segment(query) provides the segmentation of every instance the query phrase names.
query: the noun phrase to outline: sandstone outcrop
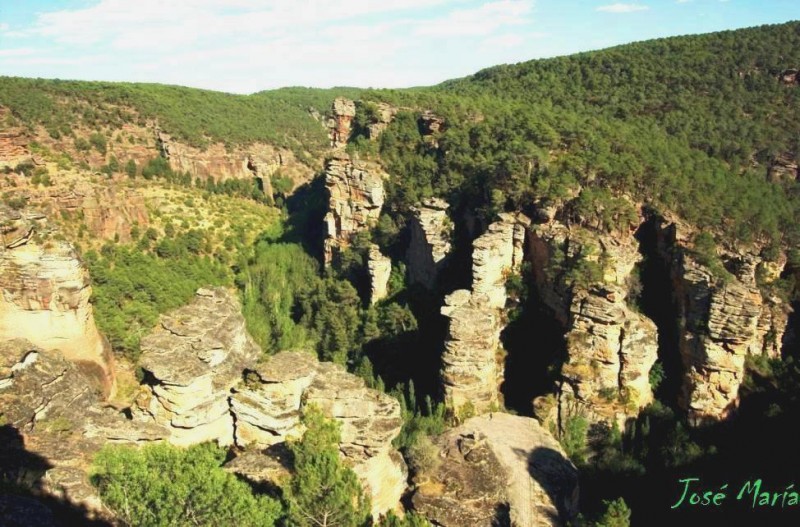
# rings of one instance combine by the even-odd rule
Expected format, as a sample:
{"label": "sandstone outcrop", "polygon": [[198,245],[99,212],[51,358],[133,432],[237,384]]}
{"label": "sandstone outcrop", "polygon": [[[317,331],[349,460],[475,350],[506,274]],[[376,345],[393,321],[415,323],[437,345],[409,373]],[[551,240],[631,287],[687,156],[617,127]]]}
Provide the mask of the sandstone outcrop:
{"label": "sandstone outcrop", "polygon": [[12,117],[11,113],[7,108],[0,106],[0,170],[7,167],[12,169],[20,164],[29,163],[33,161],[32,155],[28,149],[29,139],[24,129],[16,126],[8,126],[7,124]]}
{"label": "sandstone outcrop", "polygon": [[373,121],[367,124],[367,137],[371,140],[377,140],[382,132],[387,128],[394,118],[399,109],[383,102],[376,104],[374,111],[374,117]]}
{"label": "sandstone outcrop", "polygon": [[449,319],[449,330],[442,359],[443,365],[441,374],[444,387],[446,404],[457,410],[467,405],[472,406],[479,413],[487,411],[500,404],[499,386],[502,382],[502,348],[500,344],[500,333],[504,326],[504,309],[506,302],[506,290],[505,283],[510,274],[519,272],[523,257],[525,235],[529,220],[522,215],[503,214],[500,221],[490,225],[487,232],[473,242],[473,274],[471,290],[457,290],[447,296],[440,312]]}
{"label": "sandstone outcrop", "polygon": [[500,413],[489,416],[474,417],[436,439],[435,444],[440,449],[439,460],[431,470],[417,475],[417,488],[411,500],[415,510],[442,527],[510,525],[533,527],[565,525],[576,517],[578,502],[578,483],[577,470],[567,458],[557,441],[533,419]]}
{"label": "sandstone outcrop", "polygon": [[169,441],[180,446],[215,440],[224,445],[232,444],[234,440],[234,419],[230,410],[229,399],[231,388],[241,380],[242,371],[256,363],[261,351],[245,329],[245,318],[241,315],[237,299],[225,289],[199,289],[193,302],[161,317],[159,328],[142,339],[140,365],[151,379],[137,399],[137,418],[152,421],[170,429]]}
{"label": "sandstone outcrop", "polygon": [[392,268],[391,259],[381,253],[379,247],[373,244],[370,248],[368,255],[367,269],[370,279],[370,303],[374,304],[388,296],[388,284]]}
{"label": "sandstone outcrop", "polygon": [[357,234],[370,228],[378,220],[385,198],[383,183],[383,174],[378,167],[355,161],[345,154],[337,154],[327,160],[325,168],[325,179],[328,192],[328,212],[325,217],[324,260],[328,265],[339,251],[348,247]]}
{"label": "sandstone outcrop", "polygon": [[422,205],[413,209],[413,215],[410,221],[410,241],[406,256],[408,267],[408,276],[410,284],[419,283],[430,289],[434,288],[438,273],[442,268],[451,249],[450,241],[452,234],[453,226],[447,214],[448,203],[442,199],[432,198],[424,201]]}
{"label": "sandstone outcrop", "polygon": [[114,389],[113,359],[109,348],[96,327],[90,300],[92,291],[88,272],[71,245],[65,242],[47,242],[43,245],[29,241],[20,245],[14,244],[0,253],[0,340],[27,339],[35,345],[48,350],[59,349],[67,359],[79,365],[107,395]]}
{"label": "sandstone outcrop", "polygon": [[800,179],[800,171],[798,168],[798,163],[794,154],[785,151],[784,153],[776,157],[771,163],[768,168],[768,179],[773,182],[792,182]]}
{"label": "sandstone outcrop", "polygon": [[246,146],[238,146],[231,149],[220,143],[213,143],[203,150],[198,149],[179,142],[163,131],[156,129],[156,143],[158,151],[169,163],[172,170],[181,173],[187,172],[194,178],[211,179],[217,182],[233,179],[257,179],[266,196],[272,198],[271,177],[279,171],[297,183],[310,180],[313,175],[313,169],[298,161],[291,151],[276,148],[265,143],[256,143]]}
{"label": "sandstone outcrop", "polygon": [[347,145],[352,129],[352,122],[356,113],[356,107],[354,101],[342,97],[338,97],[333,100],[331,111],[331,118],[327,123],[331,144],[331,148],[338,149],[343,148]]}
{"label": "sandstone outcrop", "polygon": [[691,423],[699,424],[724,418],[738,406],[738,391],[744,376],[744,363],[747,354],[778,356],[790,309],[777,298],[765,295],[756,283],[756,270],[759,266],[759,258],[748,254],[722,256],[736,272],[723,276],[704,265],[694,256],[688,242],[679,238],[679,224],[661,221],[659,225],[659,249],[670,264],[674,297],[679,312],[680,345],[685,374],[680,402],[687,412]]}
{"label": "sandstone outcrop", "polygon": [[534,226],[528,243],[528,254],[538,295],[564,329],[567,359],[562,368],[562,381],[556,394],[554,407],[537,400],[536,414],[545,421],[556,420],[562,423],[571,416],[579,414],[594,422],[603,421],[622,423],[652,401],[653,396],[648,373],[657,359],[658,345],[657,329],[654,323],[629,305],[631,277],[637,264],[642,258],[633,230],[624,225],[617,233],[600,232],[581,225],[570,226],[557,218],[557,214],[549,214],[545,222]]}
{"label": "sandstone outcrop", "polygon": [[399,433],[402,425],[399,403],[393,398],[381,392],[367,388],[363,380],[345,371],[343,367],[330,363],[320,363],[309,352],[282,352],[255,366],[246,373],[244,383],[235,388],[230,407],[236,416],[236,443],[241,446],[246,445],[262,446],[278,444],[291,437],[300,437],[303,431],[299,416],[304,405],[316,405],[328,416],[341,424],[341,453],[346,462],[352,466],[372,498],[373,513],[377,514],[396,508],[404,491],[407,474],[403,460],[392,447],[391,442]]}
{"label": "sandstone outcrop", "polygon": [[156,425],[135,424],[118,413],[100,406],[100,396],[89,379],[57,350],[44,350],[21,338],[0,343],[0,414],[7,425],[0,430],[9,437],[0,439],[0,457],[4,471],[11,472],[12,480],[21,477],[41,493],[63,499],[70,503],[87,507],[91,514],[102,516],[104,512],[93,486],[89,483],[87,472],[93,455],[106,443],[139,443],[161,440],[167,432]]}
{"label": "sandstone outcrop", "polygon": [[430,111],[424,111],[418,119],[418,124],[419,130],[425,141],[434,147],[438,147],[438,134],[446,129],[446,124],[444,119]]}
{"label": "sandstone outcrop", "polygon": [[[363,380],[332,363],[320,363],[310,352],[285,351],[259,362],[260,351],[248,333],[236,298],[224,288],[200,289],[193,302],[162,317],[158,328],[142,340],[140,365],[145,372],[145,383],[133,410],[135,421],[154,423],[168,430],[167,440],[178,445],[188,445],[206,441],[255,449],[279,445],[288,439],[301,437],[304,431],[300,420],[302,408],[310,404],[318,406],[327,417],[337,420],[341,425],[341,453],[346,462],[353,467],[370,493],[374,512],[378,514],[397,507],[405,487],[406,471],[404,463],[390,443],[400,432],[402,424],[399,401],[383,393],[367,388]],[[275,465],[266,461],[258,465]]]}

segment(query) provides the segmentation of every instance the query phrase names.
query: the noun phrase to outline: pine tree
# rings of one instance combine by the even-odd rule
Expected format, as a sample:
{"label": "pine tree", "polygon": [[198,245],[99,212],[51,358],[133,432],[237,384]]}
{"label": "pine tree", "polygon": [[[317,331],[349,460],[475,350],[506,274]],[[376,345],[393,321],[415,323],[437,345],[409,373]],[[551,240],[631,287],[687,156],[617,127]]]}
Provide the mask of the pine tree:
{"label": "pine tree", "polygon": [[309,406],[303,415],[303,422],[307,429],[302,439],[290,446],[294,456],[295,473],[284,490],[288,511],[289,524],[299,527],[359,527],[368,525],[370,508],[369,499],[365,496],[355,473],[340,462],[338,446],[340,439],[340,431],[336,422],[325,419],[320,410]]}

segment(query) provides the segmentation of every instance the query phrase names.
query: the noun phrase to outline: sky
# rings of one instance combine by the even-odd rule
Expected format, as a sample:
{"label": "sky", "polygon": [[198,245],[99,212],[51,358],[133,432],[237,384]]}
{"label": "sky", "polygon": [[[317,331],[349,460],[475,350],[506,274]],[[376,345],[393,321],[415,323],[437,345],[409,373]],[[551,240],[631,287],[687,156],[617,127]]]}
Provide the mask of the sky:
{"label": "sky", "polygon": [[800,0],[292,0],[0,0],[0,75],[71,79],[167,83],[239,93],[248,93],[285,86],[398,88],[434,84],[473,73],[488,66],[567,54],[660,37],[716,31],[800,19]]}

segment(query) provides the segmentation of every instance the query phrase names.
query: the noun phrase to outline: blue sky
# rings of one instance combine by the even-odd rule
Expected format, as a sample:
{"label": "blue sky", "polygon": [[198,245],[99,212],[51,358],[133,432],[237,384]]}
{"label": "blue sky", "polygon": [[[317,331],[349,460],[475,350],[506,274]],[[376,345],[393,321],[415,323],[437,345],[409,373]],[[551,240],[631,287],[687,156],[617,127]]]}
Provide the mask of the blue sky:
{"label": "blue sky", "polygon": [[658,37],[721,30],[800,19],[800,0],[299,0],[0,0],[0,75],[97,80],[160,82],[243,93],[284,86],[317,86],[403,87],[434,84],[450,78],[467,75],[487,66],[572,53]]}

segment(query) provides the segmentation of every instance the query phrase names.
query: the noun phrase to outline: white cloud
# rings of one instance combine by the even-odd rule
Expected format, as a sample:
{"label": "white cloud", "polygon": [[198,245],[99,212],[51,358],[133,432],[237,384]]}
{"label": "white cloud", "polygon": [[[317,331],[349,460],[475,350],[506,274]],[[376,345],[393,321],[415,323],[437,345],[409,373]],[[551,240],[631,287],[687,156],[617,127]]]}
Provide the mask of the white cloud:
{"label": "white cloud", "polygon": [[602,6],[596,8],[596,11],[614,13],[628,13],[633,12],[644,11],[649,9],[649,7],[645,5],[639,4],[613,3],[615,4],[606,5]]}
{"label": "white cloud", "polygon": [[11,57],[26,56],[31,55],[35,53],[35,49],[31,48],[14,48],[12,49],[0,49],[0,57]]}
{"label": "white cloud", "polygon": [[530,0],[501,0],[486,3],[476,8],[455,10],[440,18],[419,23],[414,34],[422,36],[486,36],[494,33],[503,27],[522,25],[530,22],[528,16],[533,9],[534,2]]}

